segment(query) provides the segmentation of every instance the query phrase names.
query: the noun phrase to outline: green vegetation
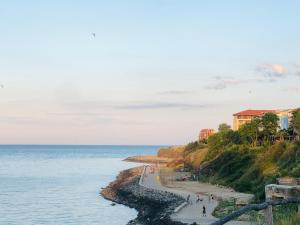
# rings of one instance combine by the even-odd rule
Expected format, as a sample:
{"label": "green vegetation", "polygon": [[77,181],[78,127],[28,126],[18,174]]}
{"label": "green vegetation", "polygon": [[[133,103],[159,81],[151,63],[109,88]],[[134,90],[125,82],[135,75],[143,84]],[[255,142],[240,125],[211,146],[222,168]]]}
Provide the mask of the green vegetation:
{"label": "green vegetation", "polygon": [[284,176],[300,177],[300,144],[297,143],[280,142],[268,147],[252,148],[245,145],[236,145],[225,148],[225,150],[214,159],[210,161],[206,167],[201,172],[200,170],[202,180],[220,184],[227,186],[233,187],[235,190],[243,192],[254,193],[258,199],[264,199],[264,186],[267,184],[276,182],[276,178]]}
{"label": "green vegetation", "polygon": [[222,133],[223,132],[227,132],[231,129],[230,125],[226,124],[227,123],[223,123],[219,125],[218,130],[218,131]]}
{"label": "green vegetation", "polygon": [[166,147],[160,148],[157,154],[157,156],[161,157],[172,158],[181,158],[183,157],[183,153],[185,148],[184,146],[174,146],[170,147]]}
{"label": "green vegetation", "polygon": [[168,164],[168,166],[174,169],[180,170],[182,169],[186,170],[195,171],[199,170],[199,167],[201,163],[205,158],[208,149],[206,144],[195,141],[190,143],[185,146],[175,147],[163,148],[159,150],[158,155],[159,156],[167,157],[171,157],[175,158],[173,161]]}
{"label": "green vegetation", "polygon": [[[215,209],[212,215],[218,218],[222,218],[238,210],[240,207],[236,205],[235,201],[233,199],[231,200],[224,200],[220,201],[218,205]],[[255,211],[251,211],[247,213],[242,215],[237,220],[247,221],[251,221],[255,222],[255,224],[259,225],[263,225],[264,223],[264,215],[261,213]]]}
{"label": "green vegetation", "polygon": [[[219,127],[218,132],[210,137],[206,143],[192,142],[184,147],[167,148],[159,151],[160,156],[181,154],[182,159],[176,161],[170,164],[170,166],[177,169],[184,168],[189,170],[200,176],[201,180],[213,183],[231,187],[238,191],[251,193],[255,194],[257,200],[264,199],[264,185],[276,182],[276,178],[286,176],[300,177],[300,144],[296,141],[285,141],[284,137],[292,134],[291,130],[296,130],[299,124],[298,118],[300,117],[300,113],[296,112],[292,120],[292,127],[288,130],[284,130],[278,131],[278,117],[272,113],[267,113],[261,118],[256,118],[242,126],[237,132],[230,129],[229,125],[223,123]],[[200,164],[203,165],[200,171]]]}
{"label": "green vegetation", "polygon": [[221,200],[218,205],[213,212],[212,215],[218,218],[222,218],[226,216],[231,213],[232,213],[238,209],[238,205],[237,207],[234,200]]}
{"label": "green vegetation", "polygon": [[295,204],[291,204],[283,206],[278,206],[273,208],[274,221],[274,225],[299,225],[300,223],[300,217],[296,216],[295,212],[297,211],[297,205]]}
{"label": "green vegetation", "polygon": [[[276,183],[276,178],[285,176],[300,177],[300,143],[295,141],[285,141],[281,138],[275,139],[285,131],[278,132],[278,119],[276,115],[271,113],[267,113],[261,118],[257,118],[246,124],[237,131],[228,130],[219,132],[208,139],[208,151],[205,158],[207,165],[200,172],[202,180],[220,184],[231,187],[238,191],[252,193],[255,195],[258,200],[264,198],[264,188],[266,184],[272,183]],[[296,121],[298,117],[297,112],[293,118],[293,126],[297,126]],[[297,129],[292,126],[291,129]]]}
{"label": "green vegetation", "polygon": [[192,171],[198,171],[201,163],[204,160],[208,150],[205,144],[197,142],[191,142],[185,147],[184,151],[183,166],[188,169]]}
{"label": "green vegetation", "polygon": [[[278,127],[279,129],[278,123],[279,119],[277,115],[272,113],[267,113],[261,118],[260,123],[262,130],[262,132],[263,140],[268,142],[269,140],[270,142],[270,138],[274,137],[277,133]],[[257,120],[259,120],[258,118]]]}
{"label": "green vegetation", "polygon": [[258,143],[259,133],[260,124],[260,120],[256,118],[250,122],[246,124],[240,128],[239,133],[243,142],[250,144],[252,147],[256,147]]}
{"label": "green vegetation", "polygon": [[293,117],[291,122],[292,126],[297,134],[300,135],[300,108],[293,113]]}
{"label": "green vegetation", "polygon": [[[295,225],[300,224],[300,217],[297,217],[296,213],[297,209],[297,205],[295,204],[289,204],[289,205],[273,207],[273,213],[274,225]],[[222,200],[224,201],[220,201],[219,205],[214,209],[213,216],[214,216],[218,218],[222,218],[231,213],[232,213],[240,208],[235,204],[234,200]],[[249,220],[255,222],[255,224],[260,225],[264,225],[265,221],[263,212],[252,211],[243,215],[238,219],[241,220]]]}
{"label": "green vegetation", "polygon": [[[277,178],[287,176],[296,177],[300,177],[300,143],[299,139],[300,129],[300,109],[293,113],[293,117],[291,121],[291,125],[288,130],[279,130],[278,125],[279,118],[274,113],[266,113],[263,117],[254,119],[250,122],[245,124],[237,131],[231,130],[229,125],[225,124],[220,125],[217,133],[209,137],[206,143],[192,142],[181,149],[182,159],[170,164],[172,168],[184,168],[189,170],[199,177],[200,180],[231,187],[238,191],[243,192],[251,193],[255,195],[257,201],[263,201],[265,196],[264,189],[266,184],[275,183]],[[294,205],[287,206],[275,207],[275,225],[300,224],[299,219],[295,215],[296,210]],[[232,202],[222,202],[215,212],[217,217],[221,217],[236,209]],[[258,224],[262,224],[261,215],[256,212],[251,212],[248,216]]]}

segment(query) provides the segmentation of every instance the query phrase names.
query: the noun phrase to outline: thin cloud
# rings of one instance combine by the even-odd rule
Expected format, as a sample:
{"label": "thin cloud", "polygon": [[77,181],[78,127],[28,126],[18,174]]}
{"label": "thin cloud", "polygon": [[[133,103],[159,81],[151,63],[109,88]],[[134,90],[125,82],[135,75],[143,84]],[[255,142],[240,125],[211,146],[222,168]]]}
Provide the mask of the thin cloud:
{"label": "thin cloud", "polygon": [[296,68],[295,75],[300,76],[300,61],[296,61],[295,63],[294,61],[294,67]]}
{"label": "thin cloud", "polygon": [[136,110],[155,109],[169,109],[173,108],[182,109],[195,109],[207,107],[207,105],[201,104],[196,104],[180,103],[162,102],[159,102],[155,103],[135,103],[117,106],[113,107],[116,109],[131,109]]}
{"label": "thin cloud", "polygon": [[164,95],[185,95],[194,93],[194,91],[180,90],[169,90],[171,91],[166,91],[160,92],[157,94]]}
{"label": "thin cloud", "polygon": [[266,77],[273,78],[280,78],[284,77],[289,74],[289,71],[284,65],[280,64],[262,64],[257,66],[256,70],[261,73]]}
{"label": "thin cloud", "polygon": [[245,80],[237,79],[235,79],[231,77],[227,77],[215,76],[214,79],[215,81],[210,84],[206,86],[205,85],[205,89],[212,90],[222,90],[227,88],[233,86],[239,85],[245,82]]}
{"label": "thin cloud", "polygon": [[97,110],[105,108],[109,108],[110,107],[110,103],[105,101],[101,101],[85,100],[79,100],[75,101],[68,101],[60,103],[64,106],[64,107],[72,109],[82,109],[93,110]]}
{"label": "thin cloud", "polygon": [[294,65],[295,67],[300,69],[300,61],[296,61],[295,63],[294,61]]}
{"label": "thin cloud", "polygon": [[226,84],[219,82],[220,83],[212,84],[205,86],[205,89],[212,90],[222,90],[227,88],[228,86]]}
{"label": "thin cloud", "polygon": [[235,86],[237,86],[252,83],[269,83],[276,82],[276,79],[275,79],[271,77],[267,78],[258,78],[240,79],[229,76],[216,76],[212,78],[215,79],[209,84],[204,87],[205,89],[212,90],[222,90]]}
{"label": "thin cloud", "polygon": [[65,117],[74,116],[97,116],[97,117],[101,116],[101,114],[96,112],[51,112],[47,113],[47,115],[52,116],[67,116]]}
{"label": "thin cloud", "polygon": [[282,64],[262,64],[257,66],[256,71],[257,71],[263,75],[268,78],[275,79],[275,80],[279,78],[285,78],[288,76],[300,76],[300,61],[296,61],[291,63],[290,63],[286,66]]}
{"label": "thin cloud", "polygon": [[288,87],[284,89],[283,90],[283,91],[292,92],[300,92],[300,88],[298,87]]}

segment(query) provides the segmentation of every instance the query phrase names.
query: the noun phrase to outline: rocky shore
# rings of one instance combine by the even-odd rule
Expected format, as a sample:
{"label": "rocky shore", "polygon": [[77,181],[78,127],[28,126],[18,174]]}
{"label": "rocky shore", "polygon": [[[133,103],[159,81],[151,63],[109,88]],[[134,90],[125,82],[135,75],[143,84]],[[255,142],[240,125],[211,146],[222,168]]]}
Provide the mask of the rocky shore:
{"label": "rocky shore", "polygon": [[103,197],[114,202],[125,205],[129,207],[134,208],[139,212],[137,218],[129,222],[128,225],[183,225],[183,223],[175,222],[170,219],[170,216],[173,212],[175,208],[184,202],[185,200],[171,193],[167,192],[163,192],[145,188],[139,185],[139,181],[141,173],[142,173],[143,167],[137,167],[131,169],[122,171],[117,177],[116,180],[109,184],[106,188],[102,189],[101,194]]}

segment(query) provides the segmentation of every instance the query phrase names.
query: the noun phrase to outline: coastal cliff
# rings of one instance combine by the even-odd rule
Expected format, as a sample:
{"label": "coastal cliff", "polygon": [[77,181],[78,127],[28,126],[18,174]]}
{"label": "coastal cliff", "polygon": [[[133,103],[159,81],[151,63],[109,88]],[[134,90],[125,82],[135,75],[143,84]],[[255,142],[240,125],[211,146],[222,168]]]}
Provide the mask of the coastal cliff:
{"label": "coastal cliff", "polygon": [[183,223],[171,221],[170,216],[174,210],[177,206],[184,202],[185,200],[171,193],[158,191],[146,188],[139,185],[139,179],[143,169],[143,167],[137,167],[123,171],[117,176],[116,180],[109,184],[106,188],[102,189],[101,194],[103,197],[114,202],[125,205],[129,207],[134,208],[139,212],[137,218],[129,222],[128,225],[183,225]]}

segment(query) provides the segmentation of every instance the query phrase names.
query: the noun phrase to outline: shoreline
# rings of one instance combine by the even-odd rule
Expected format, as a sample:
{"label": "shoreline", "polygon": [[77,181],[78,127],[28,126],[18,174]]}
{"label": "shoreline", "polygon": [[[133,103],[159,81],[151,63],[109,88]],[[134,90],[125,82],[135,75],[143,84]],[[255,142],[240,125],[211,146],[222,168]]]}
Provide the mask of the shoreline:
{"label": "shoreline", "polygon": [[128,157],[122,161],[132,162],[141,163],[153,164],[157,163],[162,164],[166,164],[175,159],[173,158],[161,157],[153,155],[143,155],[139,156],[132,156]]}
{"label": "shoreline", "polygon": [[138,214],[136,218],[128,222],[127,225],[185,225],[187,224],[171,220],[170,216],[178,206],[184,202],[185,200],[171,193],[167,192],[159,191],[146,188],[139,185],[139,181],[144,167],[142,166],[121,171],[114,181],[110,183],[107,187],[103,188],[100,193],[104,198],[113,202],[124,205],[137,210]]}
{"label": "shoreline", "polygon": [[[196,225],[195,221],[208,224],[218,219],[212,215],[220,200],[235,199],[235,201],[242,205],[251,200],[251,195],[243,193],[239,193],[231,189],[204,183],[196,183],[188,181],[183,181],[179,182],[173,181],[171,183],[167,182],[165,185],[157,184],[157,172],[152,172],[147,165],[140,166],[120,171],[118,176],[107,187],[103,188],[100,194],[106,199],[111,201],[137,210],[138,214],[136,218],[128,222],[127,225],[184,225],[191,224]],[[199,213],[202,209],[200,204],[193,204],[180,208],[185,204],[187,195],[191,195],[192,201],[196,200],[196,195],[200,195],[204,199],[203,203],[206,206],[208,215],[203,218]],[[137,158],[142,161],[146,159],[155,159],[158,157],[141,156],[128,157],[133,158],[136,163]],[[250,224],[243,219],[238,221],[233,221],[229,224]],[[217,202],[207,200],[206,198],[212,194],[215,197]],[[150,163],[148,160],[146,164],[150,164],[156,167],[155,163]],[[123,161],[129,161],[128,158]]]}

